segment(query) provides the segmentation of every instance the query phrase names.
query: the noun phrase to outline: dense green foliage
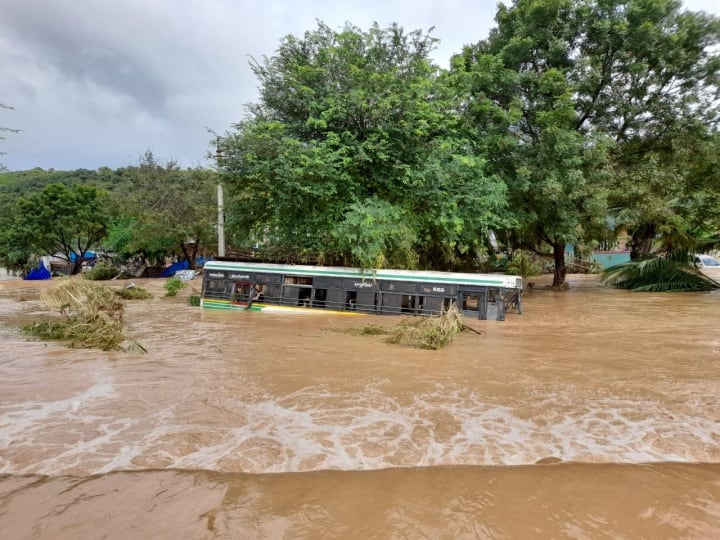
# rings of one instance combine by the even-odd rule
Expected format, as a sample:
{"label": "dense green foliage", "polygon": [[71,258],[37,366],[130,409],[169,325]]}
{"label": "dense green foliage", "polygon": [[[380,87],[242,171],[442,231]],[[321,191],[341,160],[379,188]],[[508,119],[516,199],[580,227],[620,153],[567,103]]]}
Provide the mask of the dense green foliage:
{"label": "dense green foliage", "polygon": [[17,213],[11,227],[11,231],[15,238],[24,245],[40,253],[50,255],[58,254],[70,265],[72,275],[78,271],[84,255],[105,236],[107,225],[107,212],[101,195],[95,187],[81,184],[70,187],[60,183],[48,184],[40,191],[21,198],[17,201]]}
{"label": "dense green foliage", "polygon": [[113,197],[115,209],[106,243],[107,247],[125,258],[141,252],[146,259],[153,261],[161,260],[165,255],[178,253],[193,266],[200,251],[208,242],[214,240],[216,212],[214,190],[217,183],[214,172],[201,168],[182,170],[173,162],[162,165],[156,162],[152,153],[147,152],[137,165],[123,169],[124,187]]}
{"label": "dense green foliage", "polygon": [[186,284],[180,279],[176,277],[172,277],[167,280],[164,286],[166,290],[166,296],[173,297],[171,296],[176,296],[179,291],[185,288]]}
{"label": "dense green foliage", "polygon": [[[717,19],[705,15],[682,12],[676,0],[517,0],[510,6],[499,5],[496,27],[488,39],[468,48],[453,59],[453,73],[471,94],[465,116],[492,156],[493,172],[505,178],[512,208],[517,212],[520,226],[509,232],[516,243],[541,251],[543,244],[553,248],[556,286],[564,281],[563,246],[589,240],[600,235],[608,214],[615,213],[619,225],[629,228],[635,239],[649,225],[651,238],[661,225],[672,225],[677,212],[667,212],[669,204],[680,207],[692,172],[687,163],[697,156],[682,149],[688,140],[693,145],[717,123],[717,88],[719,28]],[[656,166],[662,157],[667,163]]]}
{"label": "dense green foliage", "polygon": [[85,185],[92,185],[109,192],[120,189],[124,181],[124,169],[112,170],[108,168],[102,168],[98,170],[79,169],[70,171],[46,170],[39,168],[23,171],[10,171],[0,174],[0,193],[9,197],[17,197],[25,195],[31,192],[39,191],[48,185],[54,183],[60,183],[69,187],[80,184]]}
{"label": "dense green foliage", "polygon": [[537,276],[541,274],[544,268],[544,261],[533,252],[525,250],[519,250],[513,254],[512,260],[507,265],[505,269],[506,273],[513,275],[519,275],[524,279],[529,277]]}
{"label": "dense green foliage", "polygon": [[[516,0],[499,5],[491,34],[453,56],[449,71],[441,70],[429,59],[437,40],[422,31],[406,32],[397,25],[362,30],[348,24],[336,31],[321,23],[301,37],[286,36],[273,56],[251,63],[259,82],[260,100],[248,108],[248,115],[217,141],[219,175],[207,169],[181,169],[174,163],[159,165],[148,152],[137,166],[93,171],[28,171],[0,174],[0,263],[13,268],[27,266],[38,253],[100,245],[126,259],[138,255],[153,261],[177,254],[191,261],[216,239],[214,186],[221,180],[226,189],[226,229],[229,247],[286,254],[287,259],[314,259],[369,268],[394,267],[471,270],[482,266],[493,237],[502,249],[523,254],[507,268],[525,275],[553,261],[555,286],[564,284],[566,245],[592,246],[627,232],[636,261],[658,253],[684,266],[676,254],[695,251],[717,239],[720,228],[720,20],[707,14],[684,11],[678,0]],[[657,270],[665,263],[643,263],[642,267]]]}
{"label": "dense green foliage", "polygon": [[[116,169],[61,171],[37,169],[0,173],[0,265],[15,269],[30,267],[38,255],[49,254],[49,249],[55,248],[68,259],[70,251],[78,255],[82,249],[101,248],[112,253],[122,261],[140,254],[152,262],[162,264],[163,257],[176,254],[192,263],[208,242],[214,243],[216,214],[214,192],[217,182],[215,173],[207,169],[181,169],[173,163],[162,165],[156,163],[151,153],[146,153],[137,165]],[[67,233],[72,218],[90,212],[101,226],[100,235],[83,233],[70,238]],[[93,191],[94,197],[73,201],[67,194],[86,193]],[[56,236],[57,243],[47,242],[47,235]],[[40,207],[51,213],[51,218],[39,211]],[[52,190],[51,199],[40,195]],[[42,246],[36,240],[45,234]],[[61,238],[73,248],[66,249]]]}
{"label": "dense green foliage", "polygon": [[94,265],[91,270],[83,274],[84,279],[99,281],[111,280],[119,276],[120,274],[119,270],[112,266],[103,263],[99,263]]}
{"label": "dense green foliage", "polygon": [[689,257],[686,251],[679,250],[668,257],[657,257],[638,261],[634,261],[606,269],[602,276],[605,282],[617,288],[648,292],[685,291],[706,291],[720,288],[720,284],[706,276],[688,264]]}
{"label": "dense green foliage", "polygon": [[[30,214],[26,215],[23,209],[34,202],[51,184],[58,184],[73,193],[79,185],[86,193],[88,188],[95,188],[95,205],[92,209],[97,219],[106,224],[109,218],[109,210],[105,204],[106,200],[103,194],[121,189],[123,184],[123,169],[114,171],[108,168],[102,168],[96,171],[81,169],[73,171],[59,171],[36,168],[32,170],[0,173],[0,265],[13,269],[27,269],[35,263],[38,256],[47,254],[48,241],[44,248],[36,242],[32,232],[38,224],[27,223],[35,213],[36,209],[30,208]],[[56,209],[44,209],[54,214],[54,218],[43,220],[43,233],[51,233],[65,234],[69,218],[83,201],[66,199],[52,203],[60,205]],[[77,253],[83,248],[73,244],[73,251]],[[67,261],[69,254],[59,249]],[[66,191],[61,187],[54,187],[55,191]]]}
{"label": "dense green foliage", "polygon": [[302,38],[285,37],[276,55],[252,66],[260,81],[261,102],[250,108],[250,116],[220,141],[224,181],[234,193],[231,228],[237,238],[322,254],[325,260],[371,267],[395,266],[448,268],[471,265],[489,229],[510,224],[505,214],[504,184],[485,174],[485,159],[476,151],[475,142],[459,133],[456,111],[462,103],[428,58],[436,40],[420,32],[406,33],[396,25],[384,30],[374,25],[367,33],[349,25],[337,32],[322,24]]}

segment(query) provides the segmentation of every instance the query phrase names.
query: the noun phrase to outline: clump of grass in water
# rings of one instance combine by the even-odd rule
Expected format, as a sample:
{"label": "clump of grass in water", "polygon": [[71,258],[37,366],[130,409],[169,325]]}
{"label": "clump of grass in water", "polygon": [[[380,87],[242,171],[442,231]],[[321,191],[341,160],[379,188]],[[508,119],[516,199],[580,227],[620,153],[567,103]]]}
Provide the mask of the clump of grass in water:
{"label": "clump of grass in water", "polygon": [[369,324],[361,328],[360,328],[358,333],[362,335],[382,335],[387,334],[390,332],[387,328],[380,325],[373,324]]}
{"label": "clump of grass in water", "polygon": [[119,290],[115,291],[118,296],[123,299],[128,300],[138,300],[149,299],[153,298],[153,294],[143,288],[132,285]]}
{"label": "clump of grass in water", "polygon": [[463,316],[454,304],[449,309],[442,311],[439,315],[430,317],[421,317],[413,316],[403,318],[395,327],[385,327],[375,324],[369,324],[351,332],[362,335],[388,335],[385,341],[389,343],[400,344],[427,349],[439,349],[453,341],[456,335],[465,328]]}
{"label": "clump of grass in water", "polygon": [[69,346],[75,348],[95,348],[105,350],[124,350],[133,349],[146,352],[145,348],[124,334],[122,322],[124,306],[112,289],[89,281],[79,280],[68,280],[58,286],[42,291],[41,298],[45,304],[60,311],[62,318],[32,323],[25,326],[22,331],[44,340],[56,340],[65,342]]}

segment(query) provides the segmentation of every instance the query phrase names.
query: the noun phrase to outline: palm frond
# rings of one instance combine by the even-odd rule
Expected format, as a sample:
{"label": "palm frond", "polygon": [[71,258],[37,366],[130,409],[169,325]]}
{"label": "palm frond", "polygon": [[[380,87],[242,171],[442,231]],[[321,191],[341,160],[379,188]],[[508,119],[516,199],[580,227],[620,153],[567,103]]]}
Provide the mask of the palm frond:
{"label": "palm frond", "polygon": [[683,260],[656,257],[637,261],[633,261],[609,268],[602,272],[602,280],[608,285],[618,288],[644,292],[679,292],[706,291],[720,288],[720,284],[703,274]]}

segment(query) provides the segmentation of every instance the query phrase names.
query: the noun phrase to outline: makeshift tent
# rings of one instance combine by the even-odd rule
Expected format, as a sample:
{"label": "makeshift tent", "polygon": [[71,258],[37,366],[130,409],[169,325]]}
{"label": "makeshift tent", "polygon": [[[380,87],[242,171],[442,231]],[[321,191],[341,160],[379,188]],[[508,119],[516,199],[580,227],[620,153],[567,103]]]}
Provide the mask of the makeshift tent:
{"label": "makeshift tent", "polygon": [[[92,251],[86,251],[83,255],[83,260],[88,260],[88,261],[96,259],[96,253]],[[73,263],[77,260],[78,256],[75,252],[71,251],[70,254],[70,259]]]}
{"label": "makeshift tent", "polygon": [[25,277],[26,280],[44,280],[51,279],[51,273],[47,270],[42,261],[41,260],[37,267],[30,271]]}
{"label": "makeshift tent", "polygon": [[185,260],[175,263],[167,268],[161,273],[159,277],[170,277],[174,276],[176,272],[187,269],[189,268],[189,264],[187,260]]}

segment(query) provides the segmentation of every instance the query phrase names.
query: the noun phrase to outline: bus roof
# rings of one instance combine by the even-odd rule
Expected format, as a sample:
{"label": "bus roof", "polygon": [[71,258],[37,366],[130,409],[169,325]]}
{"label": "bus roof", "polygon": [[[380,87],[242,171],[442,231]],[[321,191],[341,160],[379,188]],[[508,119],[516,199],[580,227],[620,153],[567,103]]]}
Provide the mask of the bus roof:
{"label": "bus roof", "polygon": [[386,269],[369,270],[347,267],[317,266],[267,263],[223,261],[207,261],[204,268],[208,270],[224,270],[254,272],[300,276],[315,276],[334,277],[421,282],[449,284],[450,283],[472,285],[492,286],[505,288],[522,289],[522,278],[518,276],[499,274],[464,273],[431,271]]}

